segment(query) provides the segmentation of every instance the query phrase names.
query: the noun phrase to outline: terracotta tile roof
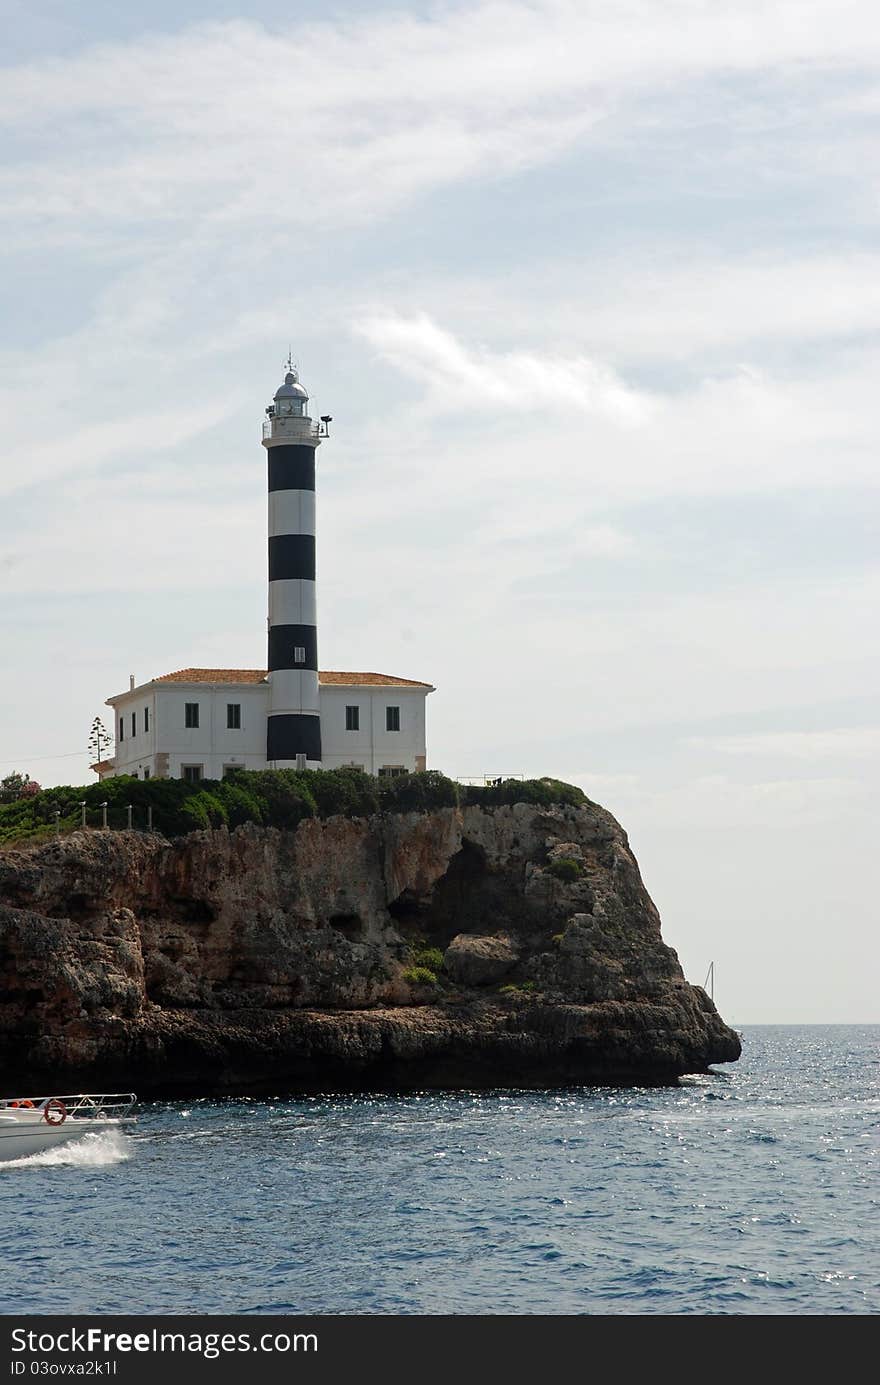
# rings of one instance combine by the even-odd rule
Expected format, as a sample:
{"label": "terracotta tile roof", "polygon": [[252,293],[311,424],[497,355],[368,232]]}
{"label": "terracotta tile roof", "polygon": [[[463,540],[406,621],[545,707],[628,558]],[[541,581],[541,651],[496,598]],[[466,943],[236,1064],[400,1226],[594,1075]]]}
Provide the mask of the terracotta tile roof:
{"label": "terracotta tile roof", "polygon": [[[154,682],[227,684],[259,684],[267,678],[266,670],[220,669],[187,668],[156,678]],[[434,688],[428,683],[379,673],[320,671],[319,682],[326,686],[391,686],[395,687]]]}
{"label": "terracotta tile roof", "polygon": [[267,678],[266,670],[187,668],[150,680],[154,682],[193,683],[226,683],[235,684],[263,682]]}
{"label": "terracotta tile roof", "polygon": [[115,768],[115,760],[103,760],[93,764],[90,767],[93,771],[100,774],[101,773],[109,770]]}
{"label": "terracotta tile roof", "polygon": [[337,672],[319,671],[319,683],[327,686],[336,685],[411,687],[433,689],[433,684],[384,674],[365,672]]}

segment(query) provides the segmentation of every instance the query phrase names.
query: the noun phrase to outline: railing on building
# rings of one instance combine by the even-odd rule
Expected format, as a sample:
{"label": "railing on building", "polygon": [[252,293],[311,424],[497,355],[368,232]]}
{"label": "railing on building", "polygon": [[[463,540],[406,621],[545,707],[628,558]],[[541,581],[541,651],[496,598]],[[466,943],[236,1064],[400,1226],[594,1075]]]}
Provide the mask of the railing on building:
{"label": "railing on building", "polygon": [[264,441],[288,435],[292,441],[299,439],[317,439],[326,437],[326,432],[322,431],[322,425],[300,418],[299,417],[267,419],[262,422],[262,436]]}
{"label": "railing on building", "polygon": [[451,776],[455,782],[468,786],[496,786],[508,780],[524,781],[526,777],[524,773],[507,773],[501,774],[488,772],[478,776]]}

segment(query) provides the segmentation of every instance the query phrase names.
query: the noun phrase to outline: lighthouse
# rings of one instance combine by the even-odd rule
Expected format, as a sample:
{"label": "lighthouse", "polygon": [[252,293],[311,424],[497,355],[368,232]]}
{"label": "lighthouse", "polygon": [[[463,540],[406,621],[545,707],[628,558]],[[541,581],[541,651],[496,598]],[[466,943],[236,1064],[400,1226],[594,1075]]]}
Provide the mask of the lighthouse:
{"label": "lighthouse", "polygon": [[426,770],[425,703],[433,684],[386,673],[319,669],[317,654],[315,523],[316,450],[329,433],[329,414],[314,423],[309,414],[309,399],[290,357],[284,379],[266,410],[261,439],[267,453],[268,489],[268,669],[185,667],[138,683],[131,674],[128,690],[106,699],[115,714],[116,752],[92,765],[100,780],[124,774],[139,779],[221,780],[235,771],[274,769],[356,769],[384,778]]}
{"label": "lighthouse", "polygon": [[328,418],[315,425],[308,414],[308,393],[301,382],[290,358],[286,375],[266,413],[262,442],[268,453],[268,668],[269,693],[266,758],[269,765],[278,768],[320,768],[322,758],[317,647],[315,524],[316,450],[327,430]]}

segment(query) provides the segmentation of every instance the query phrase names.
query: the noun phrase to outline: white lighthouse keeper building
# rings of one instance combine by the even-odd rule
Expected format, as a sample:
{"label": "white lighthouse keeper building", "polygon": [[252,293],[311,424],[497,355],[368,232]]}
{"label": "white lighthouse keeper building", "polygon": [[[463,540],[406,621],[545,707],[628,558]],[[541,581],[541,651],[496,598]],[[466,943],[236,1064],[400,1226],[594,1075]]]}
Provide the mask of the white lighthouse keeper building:
{"label": "white lighthouse keeper building", "polygon": [[127,691],[106,699],[115,712],[116,754],[92,767],[101,779],[127,773],[138,777],[219,778],[233,769],[356,767],[383,777],[426,769],[425,703],[432,684],[387,674],[318,671],[315,542],[315,464],[317,447],[327,435],[328,416],[315,425],[308,414],[308,395],[289,359],[287,374],[267,410],[262,432],[268,467],[268,669],[184,669],[137,684],[132,674]]}

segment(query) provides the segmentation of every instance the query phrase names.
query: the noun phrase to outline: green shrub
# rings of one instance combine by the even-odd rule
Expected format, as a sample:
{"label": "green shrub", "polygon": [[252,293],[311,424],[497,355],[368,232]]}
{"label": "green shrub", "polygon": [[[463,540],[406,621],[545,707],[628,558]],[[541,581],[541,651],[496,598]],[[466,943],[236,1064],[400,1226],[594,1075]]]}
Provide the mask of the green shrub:
{"label": "green shrub", "polygon": [[437,985],[437,977],[435,973],[427,967],[419,965],[407,967],[403,972],[403,979],[409,983],[415,985]]}
{"label": "green shrub", "polygon": [[411,953],[411,961],[414,966],[428,969],[435,973],[440,971],[443,967],[443,954],[441,950],[435,947],[427,947]]}
{"label": "green shrub", "polygon": [[191,799],[182,805],[180,812],[180,816],[185,826],[185,830],[192,831],[207,830],[210,826],[210,820],[204,803],[194,795]]}
{"label": "green shrub", "polygon": [[219,787],[221,799],[226,808],[229,826],[233,828],[248,822],[260,824],[264,821],[264,802],[260,797],[243,786],[224,780]]}
{"label": "green shrub", "polygon": [[373,776],[353,767],[344,767],[330,771],[317,770],[300,772],[299,779],[310,794],[316,806],[317,815],[323,818],[338,815],[350,817],[366,817],[380,811],[379,781]]}
{"label": "green shrub", "polygon": [[194,824],[193,830],[220,827],[228,825],[228,810],[218,794],[202,787],[182,804],[181,813],[184,818]]}
{"label": "green shrub", "polygon": [[139,780],[131,776],[120,776],[86,786],[57,786],[9,803],[0,803],[0,844],[40,839],[54,832],[57,810],[62,830],[69,831],[81,826],[81,803],[85,800],[88,827],[101,826],[101,804],[107,803],[108,825],[116,830],[127,826],[129,804],[134,828],[144,830],[151,808],[153,829],[169,837],[226,825],[236,827],[249,822],[290,830],[307,818],[336,816],[361,817],[380,811],[389,813],[424,812],[457,806],[461,802],[491,806],[502,803],[579,803],[585,801],[580,789],[551,780],[511,781],[481,789],[463,789],[436,770],[380,779],[351,767],[334,770],[234,770],[222,782],[169,779]]}
{"label": "green shrub", "polygon": [[558,857],[551,861],[546,868],[548,873],[565,882],[573,882],[581,877],[583,870],[581,864],[573,858],[567,857]]}
{"label": "green shrub", "polygon": [[469,786],[462,790],[464,806],[502,806],[522,803],[540,806],[562,805],[567,806],[580,806],[588,801],[581,788],[550,778],[520,781],[510,778],[497,785]]}
{"label": "green shrub", "polygon": [[259,797],[265,805],[263,819],[266,825],[288,828],[296,827],[304,819],[318,816],[317,806],[308,781],[316,772],[287,770],[260,770],[256,771],[238,771],[229,781],[236,787],[245,786]]}
{"label": "green shrub", "polygon": [[424,771],[411,774],[375,780],[378,787],[380,806],[385,811],[393,813],[428,811],[458,806],[460,793],[459,786],[438,771]]}

